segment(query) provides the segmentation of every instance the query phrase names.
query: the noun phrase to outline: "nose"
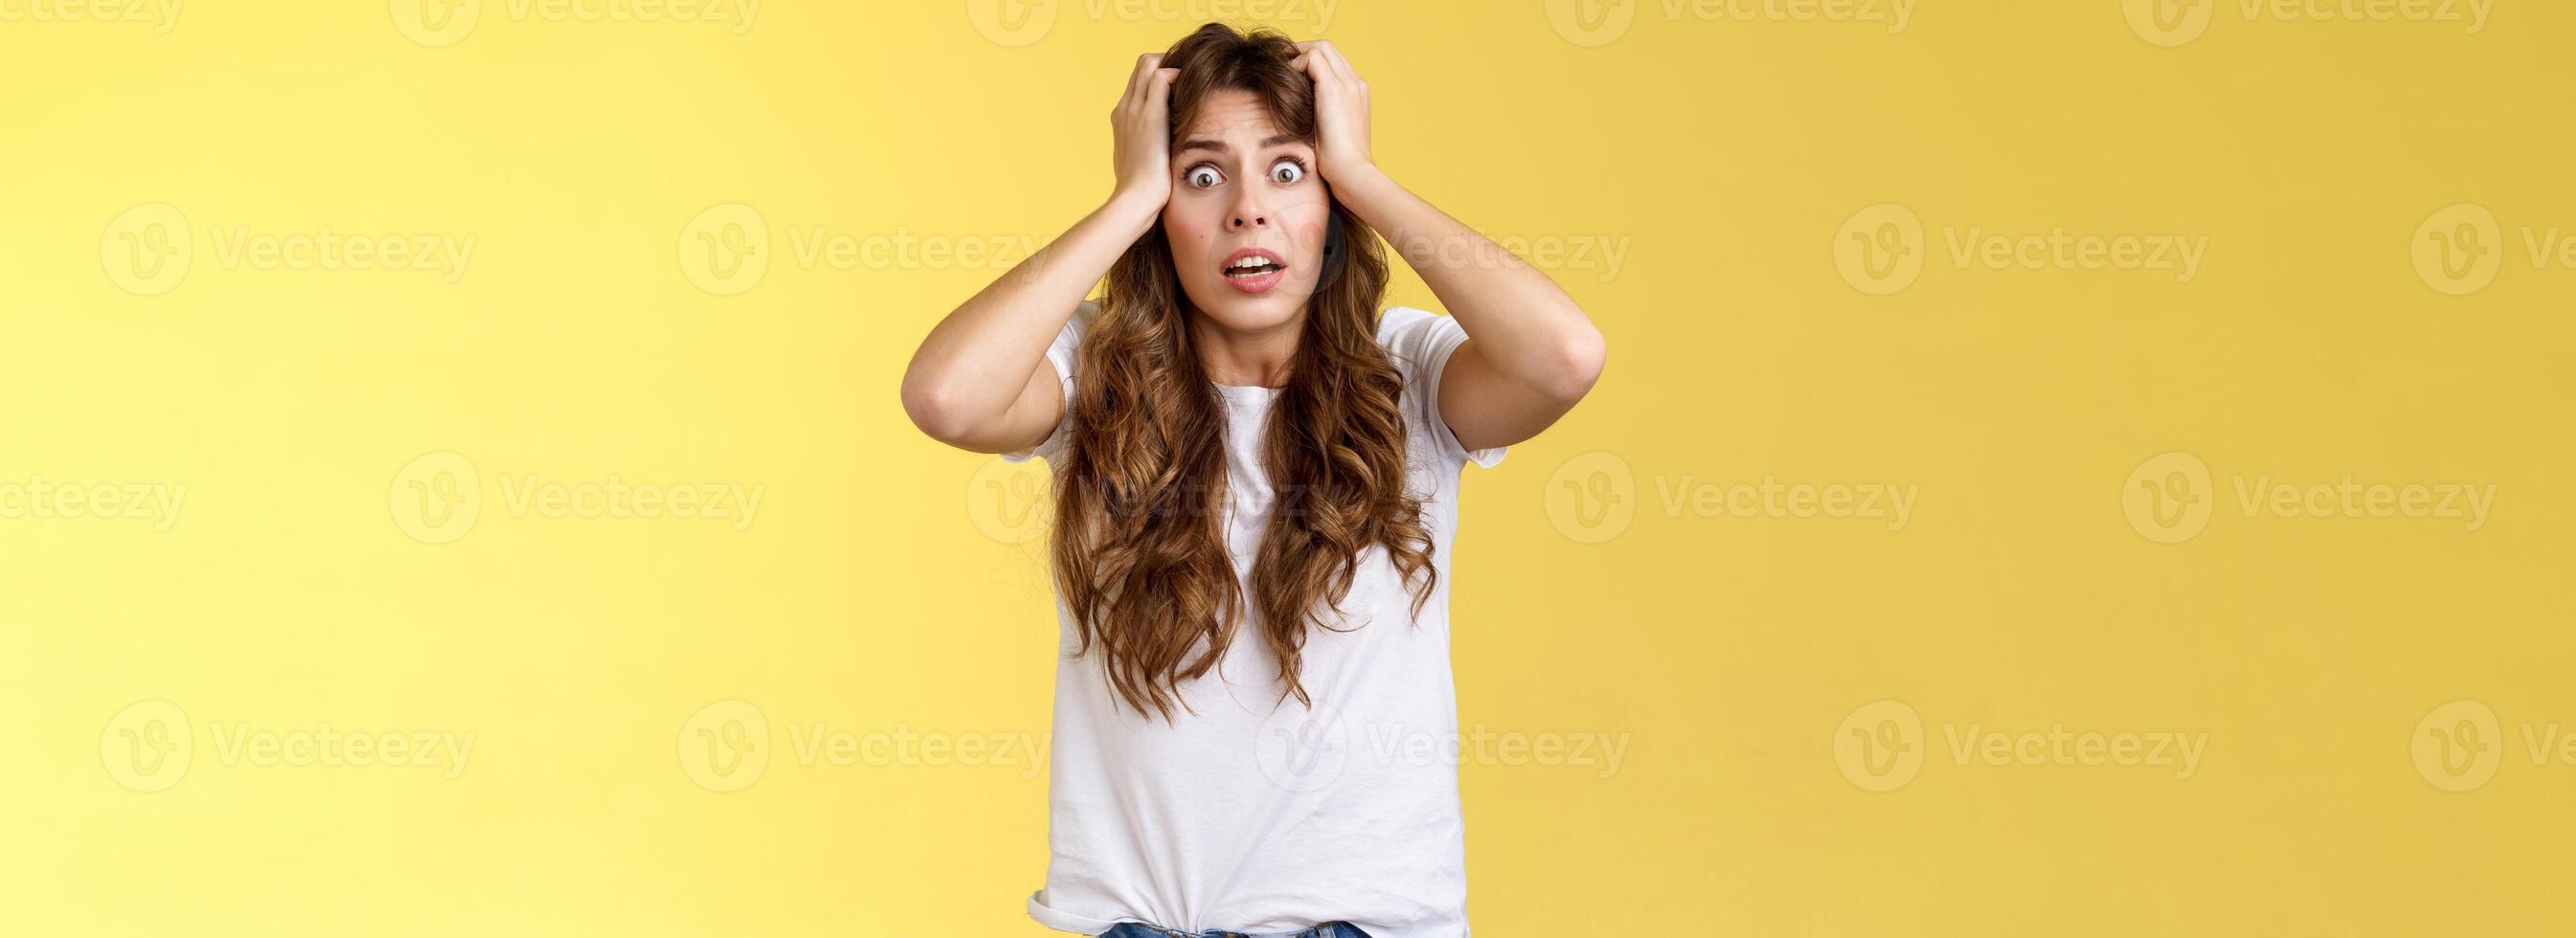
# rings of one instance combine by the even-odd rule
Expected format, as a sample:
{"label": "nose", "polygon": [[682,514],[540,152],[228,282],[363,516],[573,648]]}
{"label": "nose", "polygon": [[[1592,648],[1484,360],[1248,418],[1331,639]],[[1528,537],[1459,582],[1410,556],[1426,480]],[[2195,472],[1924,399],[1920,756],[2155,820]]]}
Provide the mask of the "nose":
{"label": "nose", "polygon": [[1242,194],[1229,209],[1228,226],[1230,230],[1239,231],[1263,229],[1271,226],[1266,205],[1260,200],[1256,191],[1258,187],[1248,186],[1241,188]]}

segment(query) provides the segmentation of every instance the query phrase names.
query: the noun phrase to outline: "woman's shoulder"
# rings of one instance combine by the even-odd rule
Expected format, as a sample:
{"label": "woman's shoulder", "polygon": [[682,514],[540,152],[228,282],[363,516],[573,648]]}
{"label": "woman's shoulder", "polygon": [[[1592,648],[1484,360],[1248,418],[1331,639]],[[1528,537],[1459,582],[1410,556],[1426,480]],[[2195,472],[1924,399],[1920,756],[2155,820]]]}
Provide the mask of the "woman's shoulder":
{"label": "woman's shoulder", "polygon": [[1088,331],[1104,312],[1099,300],[1090,298],[1082,299],[1067,321],[1064,332],[1077,338]]}
{"label": "woman's shoulder", "polygon": [[1102,307],[1095,299],[1083,299],[1069,317],[1048,349],[1048,358],[1057,365],[1059,376],[1070,378],[1078,361],[1078,352],[1086,335],[1102,314]]}
{"label": "woman's shoulder", "polygon": [[1380,317],[1376,335],[1378,341],[1410,383],[1436,375],[1439,367],[1466,337],[1464,330],[1448,317],[1425,310],[1401,305],[1388,308]]}
{"label": "woman's shoulder", "polygon": [[1465,330],[1450,317],[1413,307],[1395,306],[1382,313],[1377,335],[1404,380],[1408,432],[1429,435],[1435,449],[1450,461],[1452,467],[1469,461],[1489,469],[1503,458],[1505,446],[1468,451],[1458,442],[1439,409],[1439,384],[1448,359],[1468,339]]}
{"label": "woman's shoulder", "polygon": [[1437,325],[1434,321],[1446,319],[1430,311],[1407,306],[1397,305],[1386,308],[1380,316],[1376,334],[1380,343],[1391,347],[1401,342],[1419,340],[1426,330]]}

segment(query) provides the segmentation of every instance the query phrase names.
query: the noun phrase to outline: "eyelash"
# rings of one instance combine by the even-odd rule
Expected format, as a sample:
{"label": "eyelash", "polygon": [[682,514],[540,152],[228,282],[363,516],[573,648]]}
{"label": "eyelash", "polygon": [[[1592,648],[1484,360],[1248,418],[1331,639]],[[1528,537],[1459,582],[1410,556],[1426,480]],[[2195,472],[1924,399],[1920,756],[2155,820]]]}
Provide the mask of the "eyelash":
{"label": "eyelash", "polygon": [[[1281,162],[1297,166],[1299,177],[1298,182],[1302,182],[1311,177],[1312,172],[1305,160],[1295,156],[1284,156],[1272,162],[1271,166],[1274,170]],[[1217,168],[1211,163],[1199,163],[1184,169],[1181,175],[1183,181],[1187,184],[1188,178],[1202,168],[1214,170]],[[1208,188],[1194,186],[1192,188]],[[1223,172],[1219,171],[1221,177]]]}

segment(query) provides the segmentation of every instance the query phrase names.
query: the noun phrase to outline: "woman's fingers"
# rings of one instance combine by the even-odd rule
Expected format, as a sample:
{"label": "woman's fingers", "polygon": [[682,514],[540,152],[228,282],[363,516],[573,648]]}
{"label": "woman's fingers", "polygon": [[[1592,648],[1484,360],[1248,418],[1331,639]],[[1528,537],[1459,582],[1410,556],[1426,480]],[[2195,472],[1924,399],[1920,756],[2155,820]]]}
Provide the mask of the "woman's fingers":
{"label": "woman's fingers", "polygon": [[1127,87],[1121,98],[1121,105],[1142,101],[1146,96],[1145,92],[1152,82],[1152,78],[1156,73],[1162,56],[1158,53],[1149,53],[1140,55],[1135,69],[1131,74]]}
{"label": "woman's fingers", "polygon": [[1293,44],[1301,50],[1300,60],[1310,55],[1319,59],[1328,71],[1338,79],[1355,84],[1361,81],[1347,59],[1330,40],[1310,40]]}
{"label": "woman's fingers", "polygon": [[1292,66],[1305,73],[1320,86],[1338,83],[1339,77],[1322,58],[1319,52],[1309,51],[1301,54],[1292,61]]}
{"label": "woman's fingers", "polygon": [[1292,62],[1292,67],[1304,72],[1316,81],[1320,82],[1336,76],[1323,61],[1320,47],[1324,44],[1325,40],[1309,40],[1292,44],[1300,52]]}
{"label": "woman's fingers", "polygon": [[1162,114],[1167,113],[1169,93],[1179,73],[1178,69],[1157,67],[1148,82],[1146,105],[1149,113]]}

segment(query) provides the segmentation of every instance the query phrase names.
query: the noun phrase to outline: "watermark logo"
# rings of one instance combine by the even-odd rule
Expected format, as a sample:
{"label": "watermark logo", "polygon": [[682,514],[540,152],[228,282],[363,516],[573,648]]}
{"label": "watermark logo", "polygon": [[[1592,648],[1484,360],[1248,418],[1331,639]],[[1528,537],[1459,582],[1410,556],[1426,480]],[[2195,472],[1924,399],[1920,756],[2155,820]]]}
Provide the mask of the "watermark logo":
{"label": "watermark logo", "polygon": [[[1668,22],[1723,23],[1819,23],[1882,26],[1886,34],[1901,34],[1910,23],[1917,0],[1652,0],[1652,9]],[[1645,0],[1548,0],[1545,10],[1550,24],[1563,39],[1575,45],[1593,47],[1605,45],[1627,34]]]}
{"label": "watermark logo", "polygon": [[2205,529],[2224,493],[2244,518],[2317,519],[2431,519],[2460,521],[2466,533],[2482,531],[2496,502],[2498,486],[2492,483],[2450,482],[2364,482],[2347,473],[2331,481],[2303,482],[2262,474],[2230,473],[2225,493],[2215,486],[2214,474],[2203,461],[2189,453],[2171,452],[2148,458],[2127,476],[2121,490],[2122,511],[2137,534],[2157,543],[2177,543],[2195,538]]}
{"label": "watermark logo", "polygon": [[[682,227],[678,245],[679,266],[687,280],[714,296],[736,296],[755,288],[774,267],[781,264],[805,271],[1013,270],[1010,276],[1024,278],[1036,275],[1042,263],[1028,263],[1048,241],[1031,234],[970,234],[918,233],[900,225],[889,231],[847,231],[825,224],[783,224],[776,235],[763,214],[747,204],[731,203],[708,208]],[[773,245],[786,251],[773,257]]]}
{"label": "watermark logo", "polygon": [[2492,781],[2507,760],[2507,750],[2518,750],[2533,767],[2576,767],[2576,728],[2561,722],[2518,721],[2516,739],[2509,740],[2497,713],[2483,702],[2463,698],[2435,707],[2416,723],[2408,740],[2411,761],[2421,777],[2438,790],[2457,793],[2477,790]]}
{"label": "watermark logo", "polygon": [[1759,519],[1864,519],[1882,521],[1889,532],[1901,531],[1908,524],[1919,494],[1919,485],[1872,482],[1790,483],[1766,473],[1760,482],[1727,483],[1700,479],[1690,474],[1656,477],[1658,501],[1668,517]]}
{"label": "watermark logo", "polygon": [[33,475],[24,480],[0,480],[0,520],[100,520],[149,521],[157,534],[172,529],[186,498],[187,486],[183,483],[88,483],[51,481],[40,475]]}
{"label": "watermark logo", "polygon": [[1043,39],[1052,28],[1057,17],[1058,0],[967,0],[966,5],[969,20],[977,31],[988,40],[1005,47],[1025,46]]}
{"label": "watermark logo", "polygon": [[1251,741],[1256,762],[1269,780],[1283,790],[1300,793],[1320,791],[1349,776],[1354,767],[1369,771],[1468,766],[1588,770],[1595,779],[1615,778],[1632,741],[1631,734],[1586,730],[1501,731],[1479,724],[1465,731],[1388,721],[1350,720],[1338,706],[1319,700],[1311,707],[1284,700],[1257,728]]}
{"label": "watermark logo", "polygon": [[1920,771],[1924,758],[1923,724],[1919,713],[1911,706],[1898,700],[1880,700],[1861,706],[1845,717],[1834,733],[1832,744],[1836,765],[1846,779],[1866,792],[1889,792],[1903,787],[1912,781]]}
{"label": "watermark logo", "polygon": [[[2058,722],[2045,728],[2017,731],[1990,729],[1982,722],[1943,721],[1943,751],[1953,765],[1963,768],[2080,768],[2103,767],[2167,769],[2178,782],[2197,776],[2209,741],[2207,732],[2164,730],[2135,731],[2073,730]],[[1930,744],[1921,714],[1903,701],[1881,700],[1858,707],[1835,727],[1833,742],[1836,765],[1848,781],[1867,792],[1891,792],[1906,786],[1918,775]]]}
{"label": "watermark logo", "polygon": [[1037,539],[1045,533],[1047,519],[1051,517],[1052,492],[1048,474],[1031,461],[1013,462],[996,458],[982,464],[969,480],[966,493],[966,509],[975,526],[987,536],[1003,544],[1023,544]]}
{"label": "watermark logo", "polygon": [[1595,47],[1606,45],[1625,35],[1634,22],[1638,0],[1547,0],[1545,11],[1550,24],[1561,37],[1578,46]]}
{"label": "watermark logo", "polygon": [[2495,776],[2503,760],[2503,736],[2497,714],[2483,702],[2459,699],[2432,709],[2419,721],[2410,737],[2410,754],[2418,773],[2437,789],[2449,792],[2467,792],[2483,786]]}
{"label": "watermark logo", "polygon": [[111,282],[130,293],[141,296],[161,295],[177,288],[189,271],[195,254],[189,221],[181,211],[167,203],[149,203],[132,207],[111,221],[101,236],[100,249],[101,267]]}
{"label": "watermark logo", "polygon": [[2286,24],[2339,23],[2461,24],[2468,36],[2481,33],[2488,20],[2494,0],[2231,0],[2123,0],[2124,13],[2133,32],[2152,45],[2172,47],[2190,43],[2205,33],[2223,7],[2232,6],[2245,23],[2274,21]]}
{"label": "watermark logo", "polygon": [[[506,473],[499,475],[499,508],[512,519],[585,520],[617,519],[726,521],[733,532],[745,532],[753,523],[766,494],[766,485],[730,482],[676,483],[630,482],[617,473],[598,480],[549,481],[533,473]],[[395,473],[388,490],[388,506],[398,529],[425,544],[445,544],[463,537],[474,529],[486,505],[475,465],[461,454],[441,451],[420,456]]]}
{"label": "watermark logo", "polygon": [[0,0],[0,23],[60,23],[149,24],[154,35],[166,35],[174,28],[182,5],[182,0]]}
{"label": "watermark logo", "polygon": [[[2481,205],[2460,202],[2435,211],[2418,226],[2409,242],[2410,261],[2421,279],[2435,291],[2451,296],[2465,296],[2482,290],[2495,280],[2503,266],[2505,242],[2497,216]],[[2535,246],[2532,252],[2535,266],[2543,265],[2547,249]],[[2533,232],[2525,231],[2526,242],[2537,243]],[[2550,229],[2550,240],[2557,241],[2557,229]]]}
{"label": "watermark logo", "polygon": [[1542,497],[1547,517],[1560,533],[1579,543],[1598,543],[1610,540],[1625,531],[1635,515],[1638,500],[1634,475],[1627,461],[1613,453],[1595,452],[1574,456],[1559,467],[1546,482]]}
{"label": "watermark logo", "polygon": [[2227,0],[2124,0],[2124,14],[2131,29],[2141,38],[2157,46],[2172,47],[2186,44],[2198,38],[2208,27],[2215,14],[2215,6]]}
{"label": "watermark logo", "polygon": [[134,703],[112,717],[100,732],[100,756],[103,767],[116,783],[135,792],[151,793],[166,790],[180,782],[187,773],[195,750],[187,718],[179,706],[167,700],[149,700]]}
{"label": "watermark logo", "polygon": [[[206,726],[216,766],[221,768],[368,769],[434,769],[443,780],[454,781],[465,773],[476,739],[475,732],[342,731],[323,721],[312,728],[275,729],[254,727],[243,721],[209,721]],[[167,700],[147,700],[129,706],[106,721],[100,736],[100,756],[107,773],[120,787],[151,794],[177,785],[197,762],[198,748],[188,718],[179,706]]]}
{"label": "watermark logo", "polygon": [[[473,235],[435,234],[345,234],[326,224],[309,231],[259,231],[245,225],[208,225],[206,240],[216,266],[229,271],[425,271],[440,274],[443,283],[453,284],[464,276],[478,239]],[[198,260],[197,241],[187,215],[167,203],[151,203],[131,208],[108,223],[101,236],[101,266],[112,283],[136,295],[159,295],[176,289]]]}
{"label": "watermark logo", "polygon": [[1252,739],[1257,764],[1268,779],[1284,790],[1301,793],[1319,791],[1337,780],[1353,755],[1349,729],[1338,706],[1319,698],[1310,706],[1284,700],[1259,726]]}
{"label": "watermark logo", "polygon": [[1389,249],[1414,266],[1454,269],[1539,269],[1563,273],[1590,272],[1599,283],[1612,283],[1624,267],[1624,259],[1634,239],[1627,235],[1547,233],[1533,236],[1514,233],[1490,234],[1480,229],[1473,234],[1451,237],[1417,236],[1388,239]]}
{"label": "watermark logo", "polygon": [[471,532],[479,518],[482,500],[479,475],[471,461],[460,454],[442,451],[424,454],[397,471],[388,490],[388,504],[395,523],[405,534],[425,544],[444,544],[458,539]]}
{"label": "watermark logo", "polygon": [[817,721],[787,723],[787,734],[795,762],[802,767],[869,768],[962,768],[975,769],[1016,768],[1019,779],[1032,780],[1044,772],[1051,750],[1052,734],[1023,731],[974,731],[916,730],[908,723],[897,723],[893,729],[853,730]]}
{"label": "watermark logo", "polygon": [[[747,34],[754,26],[762,0],[494,0],[491,12],[513,23],[530,23],[626,26],[639,24],[710,23],[725,27],[736,36]],[[413,42],[430,47],[450,46],[467,39],[486,13],[484,0],[388,0],[395,28]]]}
{"label": "watermark logo", "polygon": [[2133,470],[2121,488],[2122,511],[2136,533],[2156,543],[2177,543],[2196,537],[2210,521],[2215,496],[2207,464],[2191,453],[2175,451],[2152,456]]}
{"label": "watermark logo", "polygon": [[966,15],[973,28],[989,41],[1004,47],[1025,47],[1046,38],[1061,16],[1079,15],[1092,22],[1191,24],[1210,21],[1255,21],[1284,30],[1301,23],[1308,32],[1319,35],[1327,30],[1341,0],[1080,0],[1078,4],[1056,0],[966,0]]}
{"label": "watermark logo", "polygon": [[1595,452],[1572,457],[1551,475],[1541,495],[1549,521],[1565,536],[1580,543],[1601,543],[1627,531],[1642,503],[1653,504],[1667,518],[1763,520],[1871,520],[1881,522],[1889,533],[1905,529],[1919,498],[1919,484],[1883,482],[1791,482],[1766,473],[1757,481],[1724,482],[1690,474],[1655,474],[1653,497],[1649,503],[1629,465],[1615,454]]}
{"label": "watermark logo", "polygon": [[769,765],[771,744],[767,719],[760,708],[744,700],[725,700],[704,706],[683,723],[677,739],[678,760],[683,772],[698,785],[711,792],[726,793],[743,790],[758,781]]}
{"label": "watermark logo", "polygon": [[770,264],[770,235],[765,219],[757,209],[743,203],[729,203],[707,208],[683,227],[678,244],[679,267],[690,282],[706,292],[718,296],[736,296],[757,286]]}
{"label": "watermark logo", "polygon": [[[2201,267],[2208,247],[2208,236],[2165,233],[2114,233],[2073,231],[2060,224],[2043,231],[2011,232],[1991,230],[1980,224],[1943,224],[1941,258],[1960,271],[2114,271],[2170,274],[2177,283],[2192,283]],[[1921,219],[1905,206],[1887,202],[1855,212],[1837,231],[1833,247],[1837,267],[1848,284],[1867,294],[1885,296],[1911,287],[1931,251]]]}
{"label": "watermark logo", "polygon": [[482,0],[389,0],[390,13],[399,32],[416,43],[429,47],[443,47],[462,41],[472,32],[481,14]]}
{"label": "watermark logo", "polygon": [[1052,734],[1022,730],[976,731],[917,730],[905,722],[888,729],[851,729],[820,721],[783,721],[785,748],[776,747],[772,722],[759,706],[744,700],[728,700],[706,705],[682,724],[677,741],[678,760],[684,775],[705,790],[725,794],[749,788],[778,763],[804,768],[933,769],[1014,769],[1023,781],[1041,776],[1051,753]]}
{"label": "watermark logo", "polygon": [[1895,203],[1883,203],[1863,208],[1848,218],[1835,234],[1833,248],[1835,264],[1845,282],[1862,293],[1875,296],[1890,295],[1908,288],[1920,274],[1924,260],[1924,237],[1921,219],[1908,207]]}

